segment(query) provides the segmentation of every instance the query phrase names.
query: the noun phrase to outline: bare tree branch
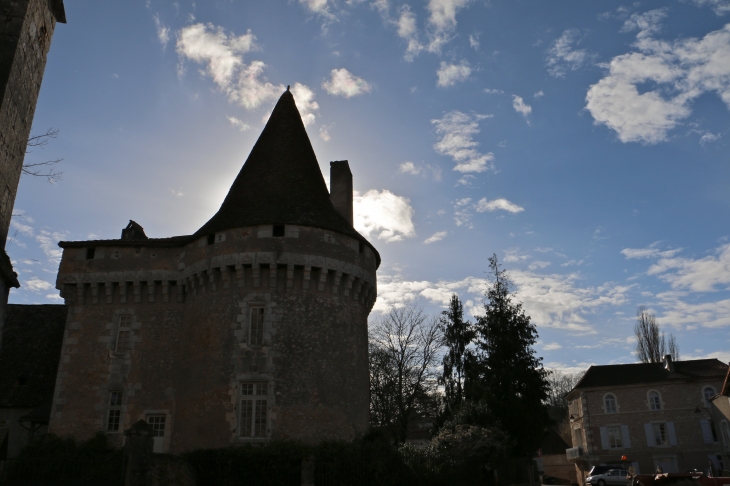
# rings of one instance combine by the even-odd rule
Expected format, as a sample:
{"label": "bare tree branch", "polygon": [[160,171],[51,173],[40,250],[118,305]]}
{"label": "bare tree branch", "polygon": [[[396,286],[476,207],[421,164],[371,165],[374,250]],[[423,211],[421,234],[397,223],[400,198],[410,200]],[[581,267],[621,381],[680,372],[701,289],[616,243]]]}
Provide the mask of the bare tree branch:
{"label": "bare tree branch", "polygon": [[663,332],[660,332],[659,326],[656,321],[654,314],[650,313],[644,306],[640,306],[637,311],[637,321],[634,331],[637,339],[636,352],[637,356],[641,362],[648,363],[661,363],[668,353],[674,361],[679,359],[679,347],[673,334],[670,334],[668,343]]}
{"label": "bare tree branch", "polygon": [[[55,183],[61,180],[63,175],[63,171],[56,171],[53,166],[63,161],[63,158],[35,163],[23,163],[22,170],[22,174],[38,177],[46,177],[49,183]],[[33,152],[29,149],[38,147],[42,149],[45,147],[51,138],[56,138],[59,132],[58,129],[49,128],[45,133],[29,137],[26,148],[26,154]]]}

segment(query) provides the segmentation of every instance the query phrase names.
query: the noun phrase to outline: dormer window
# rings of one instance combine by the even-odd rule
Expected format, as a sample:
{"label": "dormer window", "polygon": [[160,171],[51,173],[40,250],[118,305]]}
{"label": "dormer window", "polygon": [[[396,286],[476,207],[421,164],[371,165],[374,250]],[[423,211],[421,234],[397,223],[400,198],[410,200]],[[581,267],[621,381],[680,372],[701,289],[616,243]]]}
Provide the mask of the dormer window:
{"label": "dormer window", "polygon": [[86,249],[86,259],[94,259],[95,255],[95,249],[94,247],[90,247]]}
{"label": "dormer window", "polygon": [[604,397],[604,405],[605,413],[610,414],[617,413],[617,401],[615,395],[611,394],[606,394]]}
{"label": "dormer window", "polygon": [[703,389],[703,399],[705,406],[709,407],[710,405],[710,398],[711,398],[717,394],[716,390],[711,386],[705,386]]}
{"label": "dormer window", "polygon": [[285,225],[273,225],[273,229],[272,234],[273,237],[285,237]]}

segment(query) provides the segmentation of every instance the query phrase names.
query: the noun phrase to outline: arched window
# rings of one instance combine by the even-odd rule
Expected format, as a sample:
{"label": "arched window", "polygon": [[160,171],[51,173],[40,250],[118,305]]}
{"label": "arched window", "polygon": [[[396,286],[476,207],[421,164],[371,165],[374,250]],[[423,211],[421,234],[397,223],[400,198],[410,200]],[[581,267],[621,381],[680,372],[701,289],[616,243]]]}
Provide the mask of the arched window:
{"label": "arched window", "polygon": [[649,391],[648,396],[649,406],[650,410],[661,410],[662,407],[660,394],[656,391],[652,390],[653,391]]}
{"label": "arched window", "polygon": [[703,389],[703,400],[706,406],[710,406],[710,398],[716,395],[717,393],[715,389],[711,386],[705,386]]}
{"label": "arched window", "polygon": [[617,401],[615,395],[609,393],[604,396],[604,403],[605,413],[617,413]]}

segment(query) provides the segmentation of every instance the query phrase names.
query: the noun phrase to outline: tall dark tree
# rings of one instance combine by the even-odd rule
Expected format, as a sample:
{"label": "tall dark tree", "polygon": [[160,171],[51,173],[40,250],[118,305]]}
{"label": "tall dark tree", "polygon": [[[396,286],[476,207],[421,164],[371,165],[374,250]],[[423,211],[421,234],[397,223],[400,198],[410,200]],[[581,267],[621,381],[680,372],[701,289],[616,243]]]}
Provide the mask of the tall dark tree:
{"label": "tall dark tree", "polygon": [[444,399],[446,411],[449,416],[453,416],[464,400],[464,393],[463,386],[465,370],[465,362],[467,355],[467,347],[476,336],[471,324],[463,319],[463,306],[458,296],[454,294],[451,298],[448,310],[442,312],[440,324],[446,350],[442,360],[443,370],[440,382],[444,387]]}
{"label": "tall dark tree", "polygon": [[637,311],[637,322],[634,329],[635,335],[637,339],[636,352],[637,356],[641,362],[648,363],[661,363],[667,354],[671,355],[673,360],[679,360],[679,347],[673,334],[670,334],[668,341],[663,333],[660,329],[654,314],[649,312],[644,306],[640,306]]}
{"label": "tall dark tree", "polygon": [[522,304],[514,301],[512,290],[513,285],[493,254],[489,261],[489,271],[492,282],[485,294],[485,315],[477,317],[476,325],[478,354],[469,373],[472,379],[478,380],[471,389],[480,395],[479,399],[484,403],[495,421],[499,422],[513,440],[513,454],[526,458],[532,457],[539,447],[550,421],[547,402],[549,387],[547,379],[548,371],[543,368],[540,357],[536,357],[533,347],[538,337],[537,330],[523,310]]}

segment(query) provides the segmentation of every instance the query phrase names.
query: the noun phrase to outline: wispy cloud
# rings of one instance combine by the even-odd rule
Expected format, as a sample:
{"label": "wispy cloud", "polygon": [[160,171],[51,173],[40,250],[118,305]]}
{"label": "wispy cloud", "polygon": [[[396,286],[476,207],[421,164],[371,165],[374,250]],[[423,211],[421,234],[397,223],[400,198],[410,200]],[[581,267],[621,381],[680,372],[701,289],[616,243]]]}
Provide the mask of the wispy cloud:
{"label": "wispy cloud", "polygon": [[513,203],[504,198],[500,198],[490,201],[483,197],[475,206],[476,211],[479,212],[502,210],[512,213],[518,213],[524,211],[524,208]]}
{"label": "wispy cloud", "polygon": [[443,240],[447,235],[448,234],[446,231],[442,231],[434,234],[425,240],[424,239],[424,244],[430,244],[439,241]]}
{"label": "wispy cloud", "polygon": [[547,52],[547,65],[548,71],[552,76],[560,78],[565,76],[568,71],[574,71],[579,69],[594,59],[595,55],[584,49],[579,49],[575,47],[580,41],[582,36],[578,29],[566,29],[559,38],[555,40]]}
{"label": "wispy cloud", "polygon": [[467,62],[462,60],[457,64],[450,64],[442,61],[437,72],[437,86],[442,87],[447,87],[452,86],[458,82],[466,81],[471,73],[471,69]]}
{"label": "wispy cloud", "polygon": [[709,7],[713,10],[716,15],[721,16],[730,13],[730,0],[691,0],[691,2],[700,7]]}
{"label": "wispy cloud", "polygon": [[439,119],[431,120],[441,138],[434,146],[437,153],[451,157],[456,164],[453,170],[466,173],[471,172],[482,172],[492,169],[494,157],[493,152],[482,153],[477,150],[479,143],[472,138],[479,133],[479,121],[490,117],[490,115],[468,114],[457,111],[451,111]]}
{"label": "wispy cloud", "polygon": [[333,96],[339,96],[348,98],[370,92],[372,86],[363,79],[354,75],[344,68],[339,69],[333,69],[330,73],[330,79],[322,83],[323,89]]}
{"label": "wispy cloud", "polygon": [[427,48],[431,52],[440,52],[443,45],[450,41],[456,28],[457,24],[456,16],[459,11],[467,6],[471,0],[429,0],[427,8],[430,13],[429,22],[429,44]]}
{"label": "wispy cloud", "polygon": [[524,102],[523,98],[516,95],[512,95],[513,103],[512,103],[514,110],[522,115],[526,118],[532,111],[532,107]]}
{"label": "wispy cloud", "polygon": [[152,17],[155,23],[158,39],[162,45],[164,50],[165,49],[170,40],[170,29],[161,22],[157,13]]}
{"label": "wispy cloud", "polygon": [[225,118],[227,118],[230,124],[242,132],[248,130],[252,127],[241,120],[233,116],[228,116]]}

